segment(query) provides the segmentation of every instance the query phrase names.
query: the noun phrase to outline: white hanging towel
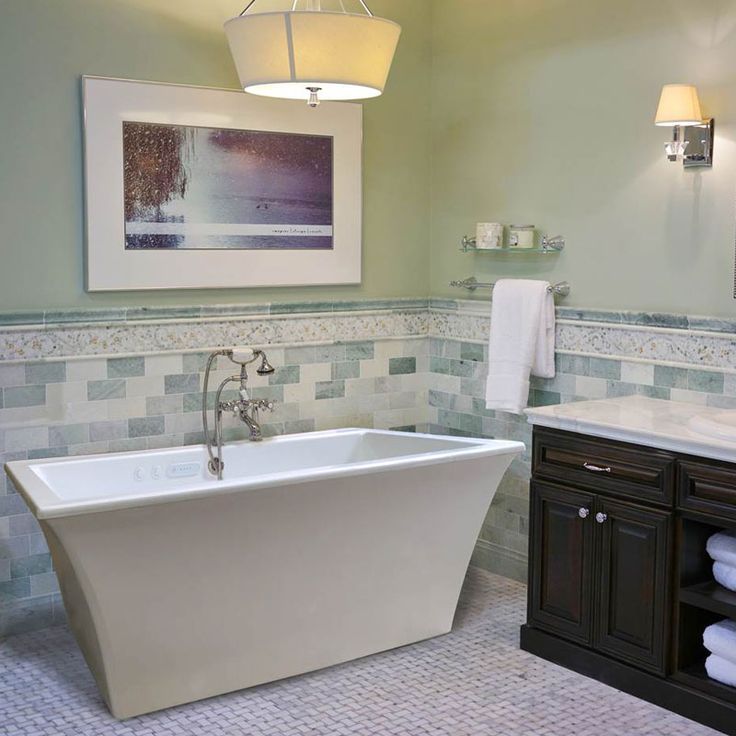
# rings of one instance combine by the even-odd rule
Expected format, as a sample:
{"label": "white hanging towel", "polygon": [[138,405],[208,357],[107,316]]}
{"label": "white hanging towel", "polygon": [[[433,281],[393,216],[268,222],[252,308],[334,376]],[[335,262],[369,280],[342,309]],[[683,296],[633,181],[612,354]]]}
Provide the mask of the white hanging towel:
{"label": "white hanging towel", "polygon": [[521,414],[527,405],[531,375],[546,378],[553,378],[555,374],[555,312],[553,295],[548,282],[529,280],[508,280],[498,280],[493,291],[489,353],[489,370],[486,388],[486,408],[517,414]]}

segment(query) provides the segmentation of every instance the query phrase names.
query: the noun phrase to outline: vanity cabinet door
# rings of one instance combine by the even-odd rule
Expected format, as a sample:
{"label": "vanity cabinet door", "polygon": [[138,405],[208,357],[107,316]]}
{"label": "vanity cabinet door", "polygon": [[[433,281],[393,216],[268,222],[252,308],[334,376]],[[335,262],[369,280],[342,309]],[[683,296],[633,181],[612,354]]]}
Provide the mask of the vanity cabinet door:
{"label": "vanity cabinet door", "polygon": [[592,642],[592,585],[595,500],[593,495],[539,482],[533,482],[531,511],[529,617],[533,625],[586,645]]}
{"label": "vanity cabinet door", "polygon": [[669,585],[670,514],[621,502],[610,501],[599,498],[595,520],[595,525],[599,535],[599,550],[595,574],[599,584],[594,647],[610,655],[654,672],[665,674],[665,649],[668,626],[667,605]]}

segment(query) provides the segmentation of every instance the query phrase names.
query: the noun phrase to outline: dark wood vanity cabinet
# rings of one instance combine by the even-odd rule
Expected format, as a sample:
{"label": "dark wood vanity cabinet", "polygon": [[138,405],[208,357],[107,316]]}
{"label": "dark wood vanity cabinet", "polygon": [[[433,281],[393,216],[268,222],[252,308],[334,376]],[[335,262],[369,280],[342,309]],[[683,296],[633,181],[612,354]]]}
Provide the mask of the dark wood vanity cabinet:
{"label": "dark wood vanity cabinet", "polygon": [[670,514],[580,491],[535,481],[532,490],[529,620],[541,628],[656,672],[664,672],[664,647],[668,623],[666,605],[670,559]]}
{"label": "dark wood vanity cabinet", "polygon": [[705,674],[702,635],[705,626],[725,617],[736,619],[736,593],[724,590],[713,581],[705,544],[711,533],[726,528],[736,529],[736,465],[562,431],[535,427],[530,510],[528,618],[521,631],[521,648],[730,734],[736,735],[736,690],[713,682]]}

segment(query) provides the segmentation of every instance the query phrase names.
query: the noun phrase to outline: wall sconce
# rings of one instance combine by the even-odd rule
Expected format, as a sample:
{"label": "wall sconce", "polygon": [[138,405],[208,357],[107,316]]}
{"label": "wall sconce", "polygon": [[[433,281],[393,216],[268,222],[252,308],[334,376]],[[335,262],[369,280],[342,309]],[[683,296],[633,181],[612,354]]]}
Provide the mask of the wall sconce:
{"label": "wall sconce", "polygon": [[655,120],[657,126],[673,127],[673,140],[665,144],[666,153],[670,161],[682,160],[685,168],[700,167],[711,167],[713,162],[714,122],[713,118],[703,119],[696,86],[681,84],[670,84],[663,87]]}

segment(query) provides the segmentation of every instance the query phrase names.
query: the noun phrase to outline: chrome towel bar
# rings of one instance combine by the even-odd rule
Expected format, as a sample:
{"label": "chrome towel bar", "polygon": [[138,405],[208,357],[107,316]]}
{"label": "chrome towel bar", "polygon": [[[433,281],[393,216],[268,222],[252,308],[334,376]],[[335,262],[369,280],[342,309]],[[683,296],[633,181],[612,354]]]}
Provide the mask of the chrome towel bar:
{"label": "chrome towel bar", "polygon": [[[495,282],[486,283],[480,282],[474,277],[470,277],[463,280],[450,281],[450,286],[464,288],[472,292],[479,288],[492,289],[495,287]],[[554,296],[564,297],[568,296],[570,292],[570,286],[568,282],[560,282],[549,286],[549,290]]]}

